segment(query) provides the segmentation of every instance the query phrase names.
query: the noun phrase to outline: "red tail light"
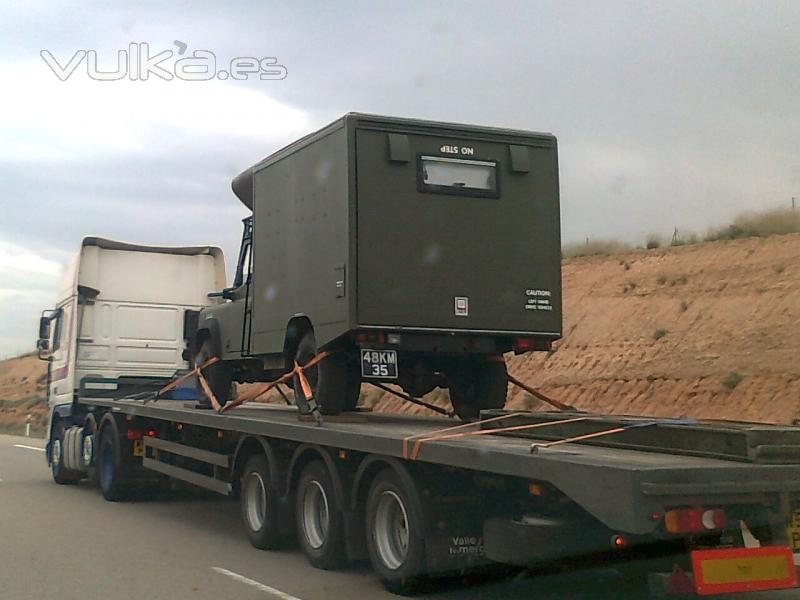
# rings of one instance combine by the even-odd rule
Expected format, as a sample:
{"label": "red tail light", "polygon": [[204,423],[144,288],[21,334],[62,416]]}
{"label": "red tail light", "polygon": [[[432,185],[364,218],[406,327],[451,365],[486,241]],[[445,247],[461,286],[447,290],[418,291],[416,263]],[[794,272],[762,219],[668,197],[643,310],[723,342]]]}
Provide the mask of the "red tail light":
{"label": "red tail light", "polygon": [[151,437],[156,437],[157,435],[157,431],[153,429],[148,429],[146,432],[146,436]]}
{"label": "red tail light", "polygon": [[376,344],[385,344],[385,332],[361,331],[356,334],[356,341],[361,344],[369,343]]}
{"label": "red tail light", "polygon": [[514,350],[519,353],[522,352],[526,352],[534,349],[534,340],[530,338],[517,338],[514,342]]}
{"label": "red tail light", "polygon": [[666,512],[664,519],[666,529],[668,533],[676,534],[685,533],[701,533],[715,530],[724,529],[727,523],[727,519],[725,511],[720,508],[708,509],[697,507],[692,508],[674,509]]}
{"label": "red tail light", "polygon": [[126,433],[126,436],[129,441],[133,441],[142,439],[142,430],[128,429]]}

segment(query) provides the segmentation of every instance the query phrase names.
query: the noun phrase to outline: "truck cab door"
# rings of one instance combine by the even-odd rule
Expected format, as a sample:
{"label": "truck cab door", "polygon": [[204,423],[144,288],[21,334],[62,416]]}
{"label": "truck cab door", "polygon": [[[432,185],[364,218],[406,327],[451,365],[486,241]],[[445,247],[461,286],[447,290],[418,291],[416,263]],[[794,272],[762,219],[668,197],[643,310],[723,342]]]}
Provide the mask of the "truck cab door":
{"label": "truck cab door", "polygon": [[37,345],[39,349],[39,357],[48,362],[47,375],[47,399],[49,406],[68,403],[72,401],[74,375],[71,371],[70,365],[72,352],[71,343],[71,321],[73,314],[73,304],[71,300],[52,311],[47,311],[40,321],[40,335]]}
{"label": "truck cab door", "polygon": [[252,216],[243,220],[244,229],[235,278],[232,286],[223,291],[222,295],[228,302],[212,310],[219,323],[223,358],[235,358],[248,355],[250,351],[250,325],[252,309],[252,265],[253,258],[252,245],[253,241],[252,230]]}

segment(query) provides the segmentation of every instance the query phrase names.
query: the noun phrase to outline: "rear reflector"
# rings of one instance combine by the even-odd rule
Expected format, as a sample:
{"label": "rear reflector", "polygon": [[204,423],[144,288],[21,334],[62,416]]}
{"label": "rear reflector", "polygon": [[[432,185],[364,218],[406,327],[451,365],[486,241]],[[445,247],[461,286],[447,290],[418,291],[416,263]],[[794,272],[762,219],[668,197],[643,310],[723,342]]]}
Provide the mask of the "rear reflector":
{"label": "rear reflector", "polygon": [[142,440],[142,430],[128,429],[126,433],[126,436],[129,441]]}
{"label": "rear reflector", "polygon": [[794,566],[792,553],[789,547],[773,546],[773,547],[700,550],[691,552],[691,557],[696,590],[699,595],[707,595],[727,593],[784,589],[797,587],[797,574]]}
{"label": "rear reflector", "polygon": [[697,507],[691,508],[674,509],[667,511],[664,517],[665,527],[668,533],[674,534],[697,533],[701,533],[714,530],[724,529],[727,523],[727,519],[725,511],[719,508],[706,509],[704,508]]}

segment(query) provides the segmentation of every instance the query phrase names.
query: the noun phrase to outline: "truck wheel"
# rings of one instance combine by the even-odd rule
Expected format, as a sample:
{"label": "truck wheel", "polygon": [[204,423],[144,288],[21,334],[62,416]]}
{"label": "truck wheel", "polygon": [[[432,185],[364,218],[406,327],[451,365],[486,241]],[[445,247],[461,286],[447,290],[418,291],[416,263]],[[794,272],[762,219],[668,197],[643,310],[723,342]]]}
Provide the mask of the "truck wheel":
{"label": "truck wheel", "polygon": [[[315,366],[305,370],[305,376],[309,383],[321,413],[327,415],[336,415],[345,410],[352,410],[357,403],[360,390],[360,377],[355,370],[357,365],[348,352],[341,350],[328,356]],[[308,331],[303,337],[298,345],[295,355],[295,361],[301,366],[307,364],[317,353],[317,348],[313,331]],[[299,377],[294,377],[293,386],[296,397],[304,397]]]}
{"label": "truck wheel", "polygon": [[508,383],[506,366],[504,361],[485,361],[478,363],[463,365],[457,369],[450,379],[449,392],[451,402],[456,413],[462,421],[470,421],[478,419],[481,410],[494,409],[500,409],[505,407]]}
{"label": "truck wheel", "polygon": [[53,480],[58,484],[63,485],[76,483],[82,478],[80,474],[65,468],[64,463],[64,439],[65,429],[63,424],[60,420],[54,425],[50,447],[50,463]]}
{"label": "truck wheel", "polygon": [[387,469],[378,474],[371,487],[367,501],[366,524],[368,553],[374,570],[379,576],[388,590],[396,594],[407,595],[417,592],[426,578],[425,565],[425,545],[422,533],[423,527],[418,511],[412,509],[416,500],[416,490],[410,489],[392,469]]}
{"label": "truck wheel", "polygon": [[[232,374],[230,365],[221,361],[203,369],[203,375],[211,390],[221,405],[225,404],[235,396],[235,386],[232,380]],[[194,362],[193,366],[197,367],[216,355],[213,349],[212,341],[209,339],[204,340],[194,358]],[[204,399],[205,394],[198,382],[197,386],[199,398]]]}
{"label": "truck wheel", "polygon": [[103,497],[108,501],[114,502],[127,498],[128,491],[122,480],[120,439],[116,428],[111,422],[101,427],[99,447],[97,454],[97,474],[99,486]]}
{"label": "truck wheel", "polygon": [[269,467],[265,456],[260,454],[251,457],[246,464],[241,478],[240,497],[242,516],[250,543],[255,547],[261,549],[274,549],[280,546],[282,540],[279,534],[278,519],[278,504],[271,484]]}
{"label": "truck wheel", "polygon": [[92,420],[87,420],[84,425],[82,441],[81,446],[82,462],[86,467],[86,474],[89,482],[93,487],[98,485],[96,454],[97,448],[97,438],[95,422]]}
{"label": "truck wheel", "polygon": [[343,513],[337,507],[331,478],[326,466],[321,461],[314,461],[307,465],[302,472],[297,490],[295,510],[299,543],[307,559],[316,568],[330,570],[340,568],[345,561]]}

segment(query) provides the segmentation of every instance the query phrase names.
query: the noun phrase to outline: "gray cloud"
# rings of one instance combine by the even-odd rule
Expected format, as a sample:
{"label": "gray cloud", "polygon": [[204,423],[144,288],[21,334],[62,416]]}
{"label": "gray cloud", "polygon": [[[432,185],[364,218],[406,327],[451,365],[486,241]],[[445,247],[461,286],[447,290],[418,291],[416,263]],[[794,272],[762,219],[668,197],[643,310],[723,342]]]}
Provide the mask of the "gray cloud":
{"label": "gray cloud", "polygon": [[[628,2],[408,3],[295,3],[292,7],[258,3],[139,3],[136,8],[114,8],[101,3],[67,5],[47,2],[7,4],[0,10],[0,70],[7,94],[0,107],[0,241],[52,261],[61,262],[87,233],[149,243],[219,243],[230,257],[236,253],[242,209],[228,191],[233,174],[298,136],[350,110],[551,131],[559,136],[564,240],[612,236],[640,242],[647,232],[707,228],[743,210],[779,204],[800,193],[797,142],[800,137],[800,35],[800,4],[792,2],[708,2]],[[177,38],[193,49],[212,49],[219,58],[277,56],[290,72],[285,81],[180,84],[69,81],[57,84],[37,55],[44,48],[65,59],[77,49],[94,49],[108,61],[131,41],[147,41],[155,48],[171,48]],[[0,356],[31,346],[38,307],[48,290],[49,275],[18,279],[0,288],[0,304],[15,315],[0,321]]]}

